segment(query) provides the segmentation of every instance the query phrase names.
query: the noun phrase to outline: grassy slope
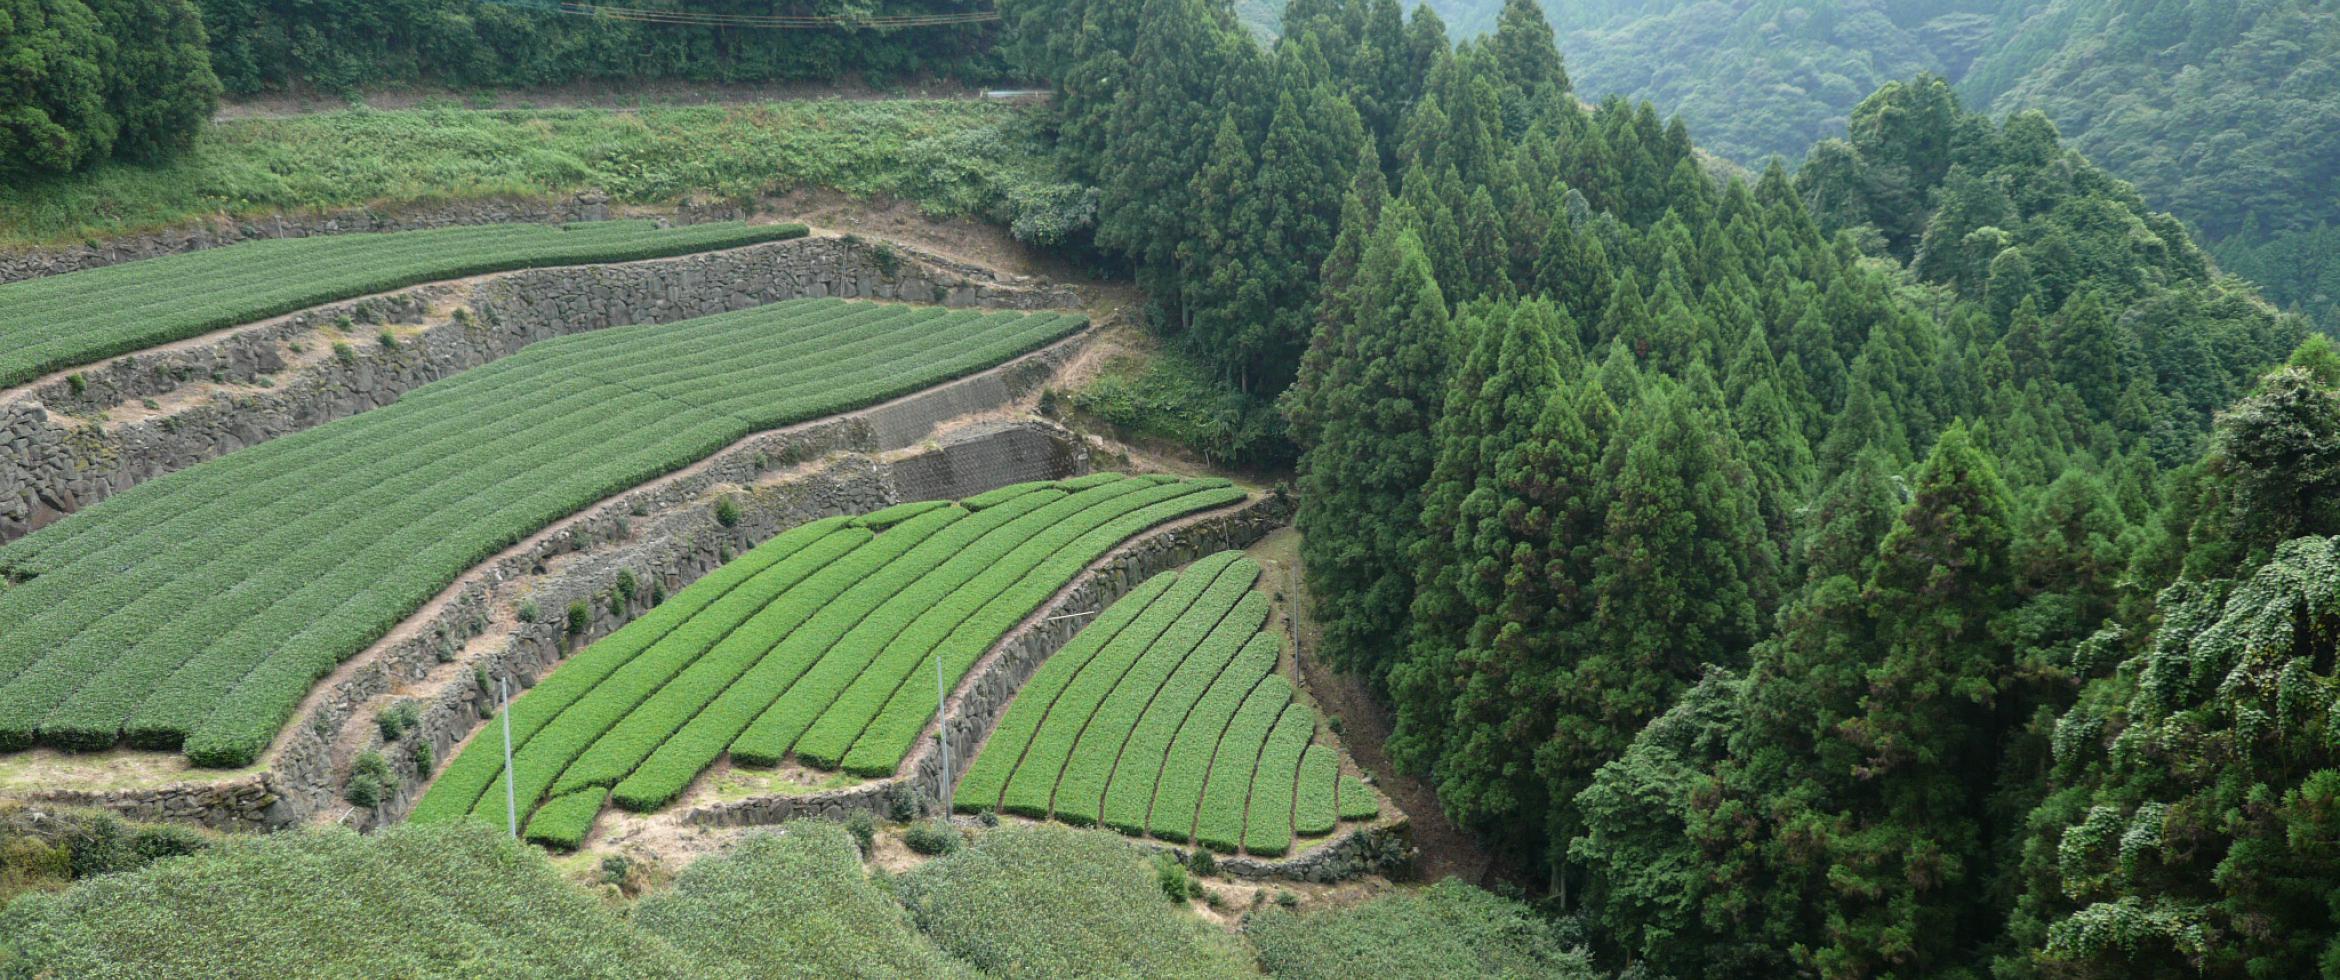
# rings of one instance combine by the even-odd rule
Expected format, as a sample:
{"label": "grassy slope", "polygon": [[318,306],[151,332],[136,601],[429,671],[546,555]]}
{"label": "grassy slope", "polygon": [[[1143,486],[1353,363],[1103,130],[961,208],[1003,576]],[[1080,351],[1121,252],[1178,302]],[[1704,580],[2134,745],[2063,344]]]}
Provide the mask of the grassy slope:
{"label": "grassy slope", "polygon": [[205,130],[192,153],[161,166],[114,164],[67,178],[0,184],[0,247],[57,243],[122,234],[221,213],[252,215],[288,211],[504,197],[556,197],[599,188],[621,203],[663,203],[694,195],[745,197],[809,186],[917,201],[933,214],[1008,219],[1010,194],[1055,183],[1053,166],[1031,113],[1007,106],[961,100],[819,101],[699,107],[474,111],[448,108],[377,111],[360,109],[284,118],[225,121]]}

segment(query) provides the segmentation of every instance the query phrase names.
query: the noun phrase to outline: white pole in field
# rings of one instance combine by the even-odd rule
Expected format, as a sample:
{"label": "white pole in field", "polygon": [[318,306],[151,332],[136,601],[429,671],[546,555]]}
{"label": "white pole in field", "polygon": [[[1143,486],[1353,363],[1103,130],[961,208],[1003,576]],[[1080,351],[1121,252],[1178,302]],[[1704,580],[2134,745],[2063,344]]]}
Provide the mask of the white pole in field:
{"label": "white pole in field", "polygon": [[939,655],[936,659],[936,670],[938,701],[938,731],[941,741],[941,784],[938,793],[938,801],[942,806],[945,818],[949,815],[951,790],[949,745],[948,741],[945,680],[942,662]]}
{"label": "white pole in field", "polygon": [[508,677],[499,676],[498,683],[501,706],[503,747],[507,803],[507,824],[510,835],[518,839],[516,812],[516,794],[512,759],[509,699],[507,687]]}

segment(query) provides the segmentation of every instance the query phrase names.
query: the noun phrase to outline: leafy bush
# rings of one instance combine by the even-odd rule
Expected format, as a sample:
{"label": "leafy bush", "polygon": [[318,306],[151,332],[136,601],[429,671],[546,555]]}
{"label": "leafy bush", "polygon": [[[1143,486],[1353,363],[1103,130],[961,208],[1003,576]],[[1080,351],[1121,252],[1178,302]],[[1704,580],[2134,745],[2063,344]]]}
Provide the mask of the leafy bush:
{"label": "leafy bush", "polygon": [[1260,470],[1288,468],[1298,457],[1279,414],[1266,402],[1245,395],[1213,380],[1198,360],[1176,349],[1161,349],[1137,357],[1112,359],[1088,385],[1070,394],[1072,406],[1129,435],[1160,440],[1185,447],[1209,462],[1230,462]]}
{"label": "leafy bush", "polygon": [[1252,915],[1245,928],[1263,968],[1279,978],[1428,977],[1597,977],[1582,951],[1569,949],[1552,923],[1527,906],[1450,879],[1422,890],[1396,892],[1359,905],[1301,915],[1277,907]]}
{"label": "leafy bush", "polygon": [[900,897],[922,930],[944,949],[991,975],[1005,977],[1119,976],[1136,977],[1224,977],[1246,973],[1244,960],[1229,937],[1200,919],[1167,904],[1146,860],[1115,836],[1046,826],[997,829],[961,852],[929,862],[899,878]]}
{"label": "leafy bush", "polygon": [[737,526],[741,518],[741,513],[735,498],[728,494],[719,499],[714,509],[714,516],[720,526],[728,528]]}
{"label": "leafy bush", "polygon": [[1171,852],[1158,852],[1151,857],[1157,883],[1168,900],[1174,903],[1184,903],[1199,896],[1201,889],[1199,882],[1194,881],[1188,869]]}
{"label": "leafy bush", "polygon": [[963,977],[973,973],[918,933],[906,912],[866,876],[849,832],[833,824],[806,820],[775,833],[752,834],[724,853],[691,864],[671,890],[642,900],[634,920],[643,931],[691,952],[704,967],[750,977]]}
{"label": "leafy bush", "polygon": [[0,913],[0,961],[13,976],[116,977],[221,975],[224,955],[240,973],[256,976],[582,976],[697,977],[703,973],[664,941],[643,935],[588,894],[569,886],[540,853],[486,826],[394,827],[370,837],[339,829],[299,830],[263,836],[230,838],[194,855],[91,881],[57,895],[27,895]]}
{"label": "leafy bush", "polygon": [[351,804],[364,809],[370,809],[379,805],[396,785],[396,775],[385,758],[377,751],[370,750],[361,754],[354,760],[351,773],[344,790],[344,796]]}
{"label": "leafy bush", "polygon": [[964,837],[957,829],[942,821],[926,821],[912,825],[903,833],[903,843],[912,851],[921,855],[938,856],[954,853],[964,845]]}
{"label": "leafy bush", "polygon": [[874,846],[876,825],[875,819],[865,811],[855,810],[844,823],[844,828],[856,843],[859,853],[865,857],[870,854]]}
{"label": "leafy bush", "polygon": [[385,743],[395,741],[420,724],[420,704],[412,699],[402,699],[382,711],[377,717],[377,724],[381,738]]}

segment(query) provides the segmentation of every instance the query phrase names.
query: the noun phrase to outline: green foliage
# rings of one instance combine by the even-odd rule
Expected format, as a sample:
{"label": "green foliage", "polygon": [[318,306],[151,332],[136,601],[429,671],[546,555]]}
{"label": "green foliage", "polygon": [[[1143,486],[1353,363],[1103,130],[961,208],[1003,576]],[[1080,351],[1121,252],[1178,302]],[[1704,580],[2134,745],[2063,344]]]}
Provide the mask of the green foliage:
{"label": "green foliage", "polygon": [[1553,922],[1525,904],[1496,896],[1451,878],[1419,891],[1399,891],[1353,906],[1301,915],[1274,908],[1249,917],[1245,928],[1264,970],[1278,978],[1417,977],[1455,976],[1588,978],[1598,975],[1580,948],[1573,948]]}
{"label": "green foliage", "polygon": [[384,743],[395,741],[420,723],[420,703],[412,699],[402,699],[382,711],[376,718],[378,730]]}
{"label": "green foliage", "polygon": [[0,11],[0,62],[13,66],[0,93],[0,172],[22,177],[81,170],[113,158],[150,163],[184,149],[214,109],[221,89],[204,48],[204,35],[194,5],[186,0],[11,0]]}
{"label": "green foliage", "polygon": [[945,950],[990,975],[1009,977],[1112,976],[1145,977],[1223,977],[1243,973],[1246,960],[1225,932],[1162,901],[1162,891],[1145,859],[1115,836],[1043,827],[997,829],[957,854],[931,861],[898,878],[898,892],[920,928]]}
{"label": "green foliage", "polygon": [[359,755],[352,763],[351,772],[344,789],[344,798],[359,809],[370,809],[381,804],[397,785],[397,778],[386,758],[378,751],[370,750]]}
{"label": "green foliage", "polygon": [[[975,215],[1004,223],[1043,215],[1051,194],[1066,190],[1033,112],[980,100],[802,100],[723,106],[472,111],[442,108],[348,111],[223,121],[204,128],[189,151],[159,165],[106,164],[71,176],[0,183],[0,245],[70,242],[184,223],[225,211],[236,217],[365,206],[396,207],[468,200],[568,200],[586,189],[608,193],[617,203],[668,204],[696,195],[746,201],[807,186],[913,202],[932,215]],[[1078,212],[1055,220],[1078,226]]]}
{"label": "green foliage", "polygon": [[[0,566],[29,580],[0,594],[0,745],[56,744],[103,748],[128,735],[138,745],[183,748],[193,762],[213,766],[247,765],[267,745],[314,682],[383,633],[474,563],[584,505],[696,460],[752,432],[881,400],[991,366],[1078,328],[1079,318],[812,301],[785,303],[674,324],[604,330],[540,343],[492,367],[424,387],[389,407],[344,419],[140,485],[0,549]],[[908,735],[887,729],[905,751],[923,717],[913,717]]]}
{"label": "green foliage", "polygon": [[1209,464],[1231,463],[1251,468],[1274,469],[1289,466],[1297,455],[1285,432],[1284,422],[1270,405],[1216,383],[1196,358],[1175,347],[1148,352],[1143,358],[1109,360],[1090,383],[1072,393],[1073,407],[1139,439],[1158,439],[1187,448]]}
{"label": "green foliage", "polygon": [[[1074,480],[1087,488],[1069,493],[1059,486],[1030,490],[973,512],[947,503],[907,505],[864,517],[828,519],[781,534],[573,659],[515,703],[514,795],[542,816],[585,790],[611,789],[614,803],[635,811],[663,808],[727,751],[736,764],[769,764],[785,757],[865,775],[890,775],[932,717],[935,662],[960,675],[989,647],[1101,555],[1155,524],[1241,499],[1243,492],[1199,482],[1117,478]],[[457,758],[416,809],[417,821],[492,815],[502,807],[499,745],[477,744]]]}
{"label": "green foliage", "polygon": [[1414,548],[1422,535],[1415,529],[1436,458],[1431,426],[1441,411],[1450,340],[1447,306],[1419,236],[1394,206],[1376,227],[1344,306],[1357,312],[1355,322],[1328,322],[1318,331],[1286,409],[1305,447],[1298,482],[1301,498],[1295,524],[1303,533],[1303,561],[1329,661],[1379,682],[1389,671],[1388,637],[1400,635],[1415,586]]}
{"label": "green foliage", "polygon": [[[196,853],[211,845],[212,835],[177,824],[133,824],[103,811],[82,811],[45,805],[34,807],[0,804],[0,908],[23,893],[61,889],[79,879],[138,870],[158,860]],[[0,942],[0,953],[8,949]]]}
{"label": "green foliage", "polygon": [[[1309,745],[1314,713],[1291,701],[1290,687],[1274,673],[1282,642],[1264,628],[1270,602],[1252,587],[1260,568],[1229,551],[1203,559],[1186,570],[1157,576],[1115,604],[1039,670],[1011,705],[954,795],[957,810],[1007,812],[1083,825],[1102,824],[1127,834],[1275,856],[1289,849],[1297,813],[1311,836],[1330,832],[1336,820],[1333,796],[1338,760],[1329,748]],[[1323,785],[1295,790],[1303,778]]]}
{"label": "green foliage", "polygon": [[1166,898],[1173,903],[1182,904],[1200,896],[1200,884],[1194,880],[1186,866],[1178,860],[1175,854],[1166,851],[1154,853],[1151,860],[1156,880]]}
{"label": "green foliage", "polygon": [[18,900],[0,915],[0,960],[29,975],[112,977],[216,974],[226,955],[240,968],[270,975],[441,975],[468,972],[506,976],[595,974],[677,978],[704,975],[676,948],[639,932],[588,893],[569,887],[541,854],[488,827],[395,827],[367,837],[342,829],[315,829],[230,839],[196,854],[94,881],[58,895],[37,895]]}
{"label": "green foliage", "polygon": [[739,522],[741,515],[737,500],[731,495],[727,494],[718,499],[713,512],[718,525],[727,528],[736,527]]}
{"label": "green foliage", "polygon": [[931,856],[940,856],[954,853],[966,844],[964,836],[947,822],[938,820],[915,823],[903,832],[903,844],[914,853]]}
{"label": "green foliage", "polygon": [[[426,83],[451,89],[667,79],[704,84],[791,80],[826,81],[851,74],[884,81],[915,76],[984,74],[991,67],[990,32],[980,25],[932,27],[920,30],[762,30],[640,22],[625,18],[547,16],[545,11],[466,0],[431,0],[387,6],[350,2],[296,3],[289,0],[199,0],[217,68],[229,91],[242,95],[283,90],[355,94],[362,88]],[[931,0],[884,8],[886,14],[956,13],[965,9]],[[669,4],[648,8],[671,13],[768,14],[761,8],[705,8]],[[798,9],[807,14],[870,13],[871,9],[830,4]]]}
{"label": "green foliage", "polygon": [[972,974],[965,965],[946,956],[916,930],[906,912],[866,875],[850,833],[831,822],[803,821],[778,832],[751,835],[727,851],[692,863],[671,889],[646,898],[635,908],[632,921],[641,931],[687,951],[711,974],[742,977],[823,976],[963,977]]}
{"label": "green foliage", "polygon": [[[419,231],[256,241],[0,285],[0,381],[12,385],[49,372],[337,300],[487,272],[551,265],[625,261],[732,247],[805,235],[804,225],[749,226],[725,223],[665,229],[640,220],[556,226],[532,224],[470,226]],[[386,329],[379,335],[384,349],[396,350],[396,337]]]}

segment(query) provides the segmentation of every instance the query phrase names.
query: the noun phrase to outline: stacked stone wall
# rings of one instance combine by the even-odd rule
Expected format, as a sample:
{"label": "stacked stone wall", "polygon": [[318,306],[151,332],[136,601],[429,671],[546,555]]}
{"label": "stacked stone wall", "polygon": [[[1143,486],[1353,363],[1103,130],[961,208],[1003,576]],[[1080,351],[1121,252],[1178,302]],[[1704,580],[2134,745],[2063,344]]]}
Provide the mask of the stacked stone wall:
{"label": "stacked stone wall", "polygon": [[[393,402],[410,390],[511,354],[538,340],[621,325],[668,322],[801,297],[869,298],[983,308],[1050,309],[1078,307],[1079,296],[1059,286],[1001,281],[980,269],[897,246],[837,238],[808,238],[683,257],[621,264],[526,270],[456,284],[436,284],[321,307],[243,328],[126,356],[0,394],[0,541],[12,540],[131,486],[244,447]],[[957,404],[927,404],[927,417],[882,420],[892,429],[921,432],[978,404],[996,402],[997,390],[953,389]],[[393,347],[379,341],[381,326],[399,326]]]}

